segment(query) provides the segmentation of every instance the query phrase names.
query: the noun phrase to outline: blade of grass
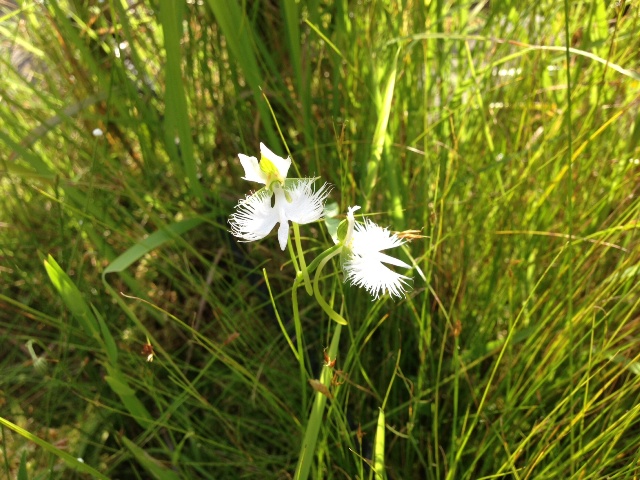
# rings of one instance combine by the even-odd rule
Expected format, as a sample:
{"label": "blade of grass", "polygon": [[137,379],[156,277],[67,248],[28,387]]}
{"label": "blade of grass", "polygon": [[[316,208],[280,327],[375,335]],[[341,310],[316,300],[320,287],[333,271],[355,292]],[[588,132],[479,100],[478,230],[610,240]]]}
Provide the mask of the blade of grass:
{"label": "blade of grass", "polygon": [[161,246],[165,243],[178,237],[201,224],[205,220],[202,218],[191,218],[171,224],[153,233],[143,240],[131,247],[111,262],[103,271],[102,275],[103,281],[107,274],[122,272],[135,262],[139,260],[145,255]]}
{"label": "blade of grass", "polygon": [[[296,480],[306,480],[309,476],[315,455],[315,448],[323,421],[323,416],[327,399],[326,395],[319,390],[315,395],[315,399],[313,403],[311,412],[306,427],[294,478]],[[338,350],[340,336],[342,325],[336,323],[334,332],[328,352],[329,358],[336,358]],[[331,383],[333,376],[333,368],[324,364],[319,381],[327,390]]]}
{"label": "blade of grass", "polygon": [[385,438],[386,430],[384,409],[380,407],[377,423],[375,439],[374,454],[374,462],[375,480],[386,480],[385,461]]}
{"label": "blade of grass", "polygon": [[[181,44],[184,13],[184,3],[168,1],[161,4],[159,10],[159,16],[162,26],[166,54],[165,77],[165,102],[166,106],[165,117],[165,142],[175,162],[181,157],[192,194],[202,201],[205,197],[200,184],[192,137],[191,124],[183,82]],[[179,151],[176,147],[176,142],[179,146]]]}
{"label": "blade of grass", "polygon": [[29,441],[34,443],[61,460],[70,468],[78,472],[88,474],[97,479],[104,480],[109,480],[109,478],[93,468],[66,452],[58,448],[52,444],[34,435],[30,432],[15,424],[3,417],[0,417],[0,422],[3,426],[12,430]]}
{"label": "blade of grass", "polygon": [[254,48],[255,41],[253,33],[247,17],[236,1],[220,2],[216,0],[208,0],[208,4],[215,16],[228,44],[231,53],[238,63],[253,94],[265,131],[269,144],[274,145],[278,144],[278,137],[272,125],[268,108],[261,98],[261,87],[266,89],[266,83],[263,77]]}
{"label": "blade of grass", "polygon": [[154,478],[158,480],[179,480],[181,477],[176,472],[169,469],[133,442],[123,435],[120,439],[125,446],[133,455],[141,466]]}
{"label": "blade of grass", "polygon": [[[370,208],[375,186],[378,181],[378,174],[388,134],[387,129],[391,112],[397,72],[397,64],[400,48],[398,48],[391,64],[389,73],[383,90],[383,94],[376,106],[378,118],[372,140],[373,146],[370,159],[366,164],[365,176],[363,186],[363,190],[366,200],[368,211]],[[404,217],[402,209],[402,196],[399,190],[399,181],[397,177],[398,171],[395,162],[388,161],[389,168],[384,173],[389,176],[389,192],[392,202],[392,213],[399,229],[403,229]]]}

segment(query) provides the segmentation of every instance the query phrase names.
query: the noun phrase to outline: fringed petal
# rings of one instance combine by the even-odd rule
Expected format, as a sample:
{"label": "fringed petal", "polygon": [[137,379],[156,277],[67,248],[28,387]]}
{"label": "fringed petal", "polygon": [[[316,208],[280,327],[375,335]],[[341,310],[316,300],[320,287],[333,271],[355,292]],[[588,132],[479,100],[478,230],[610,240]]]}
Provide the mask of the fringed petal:
{"label": "fringed petal", "polygon": [[391,296],[401,297],[405,290],[409,277],[397,273],[387,267],[381,262],[374,258],[352,254],[343,266],[347,281],[352,285],[364,288],[376,299],[380,296],[388,292]]}
{"label": "fringed petal", "polygon": [[349,208],[347,216],[349,227],[344,247],[347,254],[342,265],[346,280],[352,285],[364,288],[376,299],[381,295],[388,293],[392,296],[401,297],[404,293],[410,279],[409,277],[399,274],[387,267],[384,263],[403,268],[411,268],[406,262],[381,252],[384,250],[402,245],[404,241],[388,230],[367,219],[361,224],[356,223],[353,213],[360,207]]}
{"label": "fringed petal", "polygon": [[278,213],[271,205],[271,193],[267,191],[263,191],[249,196],[240,201],[236,207],[236,212],[230,216],[229,221],[231,228],[231,233],[235,236],[245,241],[254,241],[262,239],[269,234],[279,220]]}
{"label": "fringed petal", "polygon": [[317,221],[322,218],[324,209],[324,204],[332,188],[326,182],[321,188],[316,191],[313,190],[314,179],[301,179],[287,188],[287,193],[290,201],[285,204],[285,212],[288,219],[299,224],[305,224]]}

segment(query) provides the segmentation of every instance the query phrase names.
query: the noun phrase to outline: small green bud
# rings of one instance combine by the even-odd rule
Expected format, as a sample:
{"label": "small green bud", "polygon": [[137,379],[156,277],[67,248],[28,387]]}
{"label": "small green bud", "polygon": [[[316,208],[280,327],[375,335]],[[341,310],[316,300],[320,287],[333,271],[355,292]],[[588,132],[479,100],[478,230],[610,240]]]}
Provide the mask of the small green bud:
{"label": "small green bud", "polygon": [[348,225],[348,220],[342,220],[338,226],[337,231],[337,236],[339,243],[343,243],[347,234],[349,223]]}

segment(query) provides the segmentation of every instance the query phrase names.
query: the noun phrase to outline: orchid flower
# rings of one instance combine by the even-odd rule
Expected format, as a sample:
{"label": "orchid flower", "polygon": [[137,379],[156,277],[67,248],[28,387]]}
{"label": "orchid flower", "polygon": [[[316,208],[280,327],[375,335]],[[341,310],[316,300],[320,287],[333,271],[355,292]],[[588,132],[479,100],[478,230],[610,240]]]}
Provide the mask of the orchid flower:
{"label": "orchid flower", "polygon": [[325,183],[320,189],[314,191],[313,184],[316,179],[286,179],[292,159],[279,157],[261,143],[260,148],[262,156],[260,162],[254,157],[238,154],[245,173],[244,180],[264,184],[266,187],[240,201],[236,207],[236,212],[231,215],[229,221],[233,235],[245,241],[254,241],[266,237],[279,222],[278,237],[280,248],[285,251],[289,234],[289,221],[299,224],[311,223],[322,218],[324,203],[330,191],[329,185]]}
{"label": "orchid flower", "polygon": [[349,281],[351,285],[363,287],[376,299],[387,292],[392,296],[401,297],[405,290],[409,277],[396,273],[384,264],[388,264],[403,268],[412,268],[408,264],[381,251],[399,246],[406,242],[386,229],[365,218],[363,225],[355,222],[354,212],[358,210],[360,206],[348,207],[346,229],[342,242],[343,246],[341,256],[343,270],[345,274],[345,281]]}

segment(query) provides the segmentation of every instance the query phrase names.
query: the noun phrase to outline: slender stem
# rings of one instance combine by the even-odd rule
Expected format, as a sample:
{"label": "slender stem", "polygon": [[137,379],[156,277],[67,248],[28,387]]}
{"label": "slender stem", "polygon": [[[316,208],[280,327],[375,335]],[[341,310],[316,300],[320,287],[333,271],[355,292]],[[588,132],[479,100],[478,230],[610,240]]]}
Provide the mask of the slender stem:
{"label": "slender stem", "polygon": [[293,226],[295,242],[300,263],[300,265],[304,281],[305,288],[309,297],[313,294],[311,283],[304,256],[304,253],[302,249],[300,235],[299,226],[296,222],[292,222]]}
{"label": "slender stem", "polygon": [[294,251],[290,235],[287,240],[287,244],[288,250],[296,273],[297,275],[300,271],[296,257],[295,251]]}
{"label": "slender stem", "polygon": [[333,310],[324,299],[321,294],[318,287],[320,275],[324,267],[329,260],[341,252],[341,247],[329,254],[320,261],[315,274],[313,285],[313,290],[318,303],[328,316],[339,324],[343,325],[347,325],[347,321],[343,317]]}
{"label": "slender stem", "polygon": [[[315,400],[309,417],[301,450],[294,478],[296,480],[305,480],[308,478],[314,456],[315,449],[326,404],[327,398],[324,394],[318,391],[315,396]],[[338,324],[335,329],[329,349],[329,353],[330,358],[336,358],[342,325]],[[325,365],[321,373],[320,382],[328,389],[330,386],[333,375],[333,368]]]}
{"label": "slender stem", "polygon": [[338,244],[331,247],[320,254],[310,263],[307,269],[310,273],[314,271],[325,257],[329,255],[334,256],[336,251],[341,251],[342,245]]}
{"label": "slender stem", "polygon": [[[285,337],[293,351],[299,365],[302,390],[302,408],[305,412],[307,408],[307,392],[306,381],[308,377],[305,361],[303,335],[299,311],[297,291],[304,278],[298,270],[293,284],[291,293],[294,325],[295,330],[296,344],[295,349],[278,315],[277,317]],[[329,258],[339,252],[340,245],[336,245],[323,252],[314,259],[308,267],[304,266],[307,273],[316,269],[325,258]],[[297,271],[297,266],[290,239],[288,243],[294,264]]]}
{"label": "slender stem", "polygon": [[302,393],[302,412],[305,412],[307,408],[307,378],[308,378],[305,364],[305,360],[303,340],[302,328],[300,319],[297,292],[300,285],[301,277],[297,276],[293,283],[291,296],[292,302],[294,324],[297,350],[297,355],[296,355],[299,365]]}
{"label": "slender stem", "polygon": [[[567,103],[565,111],[565,118],[567,138],[567,146],[566,163],[568,168],[566,202],[566,214],[569,237],[567,249],[568,280],[567,309],[566,323],[568,324],[569,340],[572,345],[574,341],[573,302],[573,273],[574,269],[573,230],[573,169],[572,120],[572,92],[571,59],[569,48],[570,31],[569,20],[571,15],[569,1],[564,1],[565,32],[566,46],[565,51],[567,98]],[[574,361],[574,349],[570,349],[569,354],[569,373],[572,387],[570,391],[570,413],[574,416],[574,408],[573,393],[576,389]],[[570,428],[571,475],[575,474],[576,470],[575,440],[576,436],[575,429]]]}
{"label": "slender stem", "polygon": [[[263,275],[265,282],[276,317],[277,320],[283,334],[295,357],[298,362],[301,362],[299,350],[300,350],[299,345],[297,350],[293,343],[293,342],[289,335],[281,318],[277,309],[267,274],[266,269],[263,268]],[[294,279],[294,293],[297,288],[297,284]],[[297,302],[294,306],[294,311],[297,310]],[[147,343],[150,343],[148,336],[147,338]],[[295,313],[294,316],[295,319]],[[304,378],[303,381],[304,384]]]}

